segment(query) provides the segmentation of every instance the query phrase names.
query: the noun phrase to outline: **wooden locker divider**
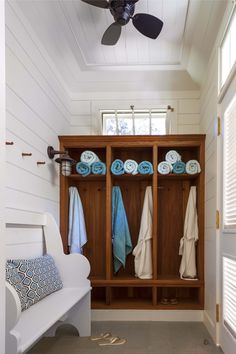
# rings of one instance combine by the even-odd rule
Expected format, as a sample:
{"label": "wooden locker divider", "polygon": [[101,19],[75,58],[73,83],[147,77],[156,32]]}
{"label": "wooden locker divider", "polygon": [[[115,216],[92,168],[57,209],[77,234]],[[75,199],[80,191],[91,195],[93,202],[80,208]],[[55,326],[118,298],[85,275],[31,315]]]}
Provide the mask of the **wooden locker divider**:
{"label": "wooden locker divider", "polygon": [[[79,161],[82,151],[91,150],[98,154],[101,160],[106,163],[107,171],[105,176],[91,175],[84,177],[77,174],[74,166],[70,177],[60,176],[60,227],[64,249],[68,253],[67,239],[68,235],[69,187],[76,186],[81,194],[85,217],[88,236],[88,242],[84,249],[84,255],[88,257],[91,264],[92,302],[92,308],[143,309],[204,309],[204,167],[205,135],[170,135],[168,136],[60,136],[60,150],[67,150],[70,156]],[[123,199],[130,228],[134,248],[137,242],[145,190],[147,186],[152,186],[153,208],[152,253],[153,275],[152,279],[138,279],[134,273],[134,258],[131,253],[127,258],[126,269],[121,269],[117,274],[113,274],[112,243],[112,185],[119,185],[122,191]],[[197,258],[198,280],[188,281],[180,279],[179,274],[180,257],[177,253],[180,239],[183,235],[183,226],[189,192],[191,185],[197,186],[197,203],[199,226],[199,240],[197,244]],[[202,170],[200,174],[195,175],[181,174],[160,175],[157,170],[158,163],[164,159],[166,152],[173,148],[181,154],[184,163],[191,159],[198,159]],[[116,158],[120,158],[124,161],[130,157],[138,161],[147,160],[153,163],[154,170],[153,175],[129,175],[115,176],[110,173],[111,162]],[[162,297],[177,297],[177,303],[167,305],[162,303]]]}

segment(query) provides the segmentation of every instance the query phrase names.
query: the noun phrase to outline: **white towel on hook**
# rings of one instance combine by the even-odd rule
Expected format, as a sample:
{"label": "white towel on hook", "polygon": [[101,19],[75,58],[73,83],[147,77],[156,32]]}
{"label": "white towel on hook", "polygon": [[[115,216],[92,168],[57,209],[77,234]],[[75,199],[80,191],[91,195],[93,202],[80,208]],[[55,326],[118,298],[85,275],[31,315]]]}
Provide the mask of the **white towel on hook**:
{"label": "white towel on hook", "polygon": [[70,247],[70,253],[82,253],[82,248],[85,244],[87,241],[87,236],[85,223],[83,209],[79,193],[76,187],[70,187],[69,190],[69,227],[68,240],[68,244]]}
{"label": "white towel on hook", "polygon": [[198,239],[198,221],[196,205],[196,186],[191,186],[186,211],[185,217],[184,228],[184,235],[181,239],[180,242],[179,255],[182,255],[182,258],[179,271],[181,279],[192,280],[196,280],[197,271],[196,266],[196,255],[195,244]]}
{"label": "white towel on hook", "polygon": [[149,185],[146,189],[145,194],[143,207],[139,235],[138,242],[136,246],[133,251],[133,255],[135,256],[135,276],[136,276],[142,279],[148,279],[152,278],[152,226],[153,208],[152,189]]}

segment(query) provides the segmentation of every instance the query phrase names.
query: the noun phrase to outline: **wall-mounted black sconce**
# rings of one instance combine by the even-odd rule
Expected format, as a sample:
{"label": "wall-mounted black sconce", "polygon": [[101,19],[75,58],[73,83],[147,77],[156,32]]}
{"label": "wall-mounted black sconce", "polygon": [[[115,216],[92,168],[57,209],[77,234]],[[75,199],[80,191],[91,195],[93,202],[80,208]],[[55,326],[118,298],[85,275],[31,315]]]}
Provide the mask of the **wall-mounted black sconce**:
{"label": "wall-mounted black sconce", "polygon": [[55,149],[51,146],[48,146],[47,151],[48,157],[51,159],[53,159],[55,155],[60,154],[58,155],[63,155],[60,157],[55,159],[56,162],[60,164],[61,164],[61,172],[63,176],[68,176],[71,174],[72,166],[72,165],[76,163],[77,162],[68,155],[68,151],[61,151],[53,150]]}

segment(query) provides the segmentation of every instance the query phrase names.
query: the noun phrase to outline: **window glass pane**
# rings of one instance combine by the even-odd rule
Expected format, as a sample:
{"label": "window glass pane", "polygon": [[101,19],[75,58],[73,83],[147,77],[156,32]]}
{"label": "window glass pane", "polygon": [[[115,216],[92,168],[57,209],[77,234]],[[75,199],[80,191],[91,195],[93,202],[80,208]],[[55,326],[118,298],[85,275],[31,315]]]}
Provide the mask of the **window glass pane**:
{"label": "window glass pane", "polygon": [[165,135],[166,133],[166,119],[164,118],[152,118],[151,123],[151,134],[154,135]]}
{"label": "window glass pane", "polygon": [[128,118],[118,118],[118,134],[121,135],[133,135],[133,123],[132,119]]}
{"label": "window glass pane", "polygon": [[105,121],[105,129],[104,134],[109,135],[116,135],[116,119],[114,118],[106,118]]}
{"label": "window glass pane", "polygon": [[232,17],[232,19],[227,30],[225,37],[222,43],[220,51],[221,53],[221,87],[223,86],[236,60],[236,39],[235,41],[236,35],[236,11],[234,11],[234,13]]}
{"label": "window glass pane", "polygon": [[136,118],[135,121],[135,134],[138,135],[149,135],[150,133],[150,122],[149,118]]}
{"label": "window glass pane", "polygon": [[222,68],[221,66],[222,74],[222,85],[224,84],[226,80],[229,73],[230,61],[230,38],[228,34],[227,37],[226,37],[222,47],[222,53],[221,62]]}
{"label": "window glass pane", "polygon": [[231,61],[230,59],[231,63],[231,67],[233,66],[235,61],[236,61],[236,14],[235,14],[232,22],[231,33]]}

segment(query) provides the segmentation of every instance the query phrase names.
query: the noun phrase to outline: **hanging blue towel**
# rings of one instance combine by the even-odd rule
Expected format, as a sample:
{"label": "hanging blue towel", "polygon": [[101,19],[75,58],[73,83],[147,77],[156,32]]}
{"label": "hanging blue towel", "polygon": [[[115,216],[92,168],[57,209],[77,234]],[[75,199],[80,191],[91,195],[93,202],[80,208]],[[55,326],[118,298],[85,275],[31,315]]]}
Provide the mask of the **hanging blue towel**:
{"label": "hanging blue towel", "polygon": [[76,165],[76,169],[77,173],[83,176],[83,177],[88,176],[91,172],[91,167],[86,163],[82,162],[78,162]]}
{"label": "hanging blue towel", "polygon": [[185,163],[181,161],[178,161],[172,165],[173,167],[173,173],[178,174],[182,174],[186,172],[186,167]]}
{"label": "hanging blue towel", "polygon": [[70,247],[70,253],[82,253],[82,248],[87,241],[87,237],[84,216],[83,209],[82,205],[78,191],[76,187],[70,187],[69,190],[69,227],[68,240],[68,244]]}
{"label": "hanging blue towel", "polygon": [[106,173],[106,164],[100,161],[98,162],[96,162],[92,163],[91,167],[91,171],[93,174],[100,175],[105,175]]}
{"label": "hanging blue towel", "polygon": [[112,174],[116,175],[120,175],[124,174],[124,164],[122,160],[118,159],[117,159],[113,161],[111,166],[111,170]]}
{"label": "hanging blue towel", "polygon": [[123,203],[120,187],[116,186],[112,188],[112,230],[113,248],[114,268],[115,274],[119,270],[121,266],[125,267],[126,260],[126,256],[132,251],[132,244],[128,224],[124,206]]}
{"label": "hanging blue towel", "polygon": [[152,164],[148,161],[142,161],[138,166],[138,172],[141,174],[153,174],[153,168]]}

